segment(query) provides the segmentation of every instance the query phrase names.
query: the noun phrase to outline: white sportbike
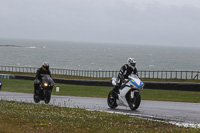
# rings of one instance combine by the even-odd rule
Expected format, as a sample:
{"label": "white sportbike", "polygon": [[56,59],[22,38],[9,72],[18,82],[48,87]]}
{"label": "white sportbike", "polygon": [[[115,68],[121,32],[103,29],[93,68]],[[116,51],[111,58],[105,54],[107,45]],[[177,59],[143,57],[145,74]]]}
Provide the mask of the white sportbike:
{"label": "white sportbike", "polygon": [[[129,107],[131,110],[136,110],[139,106],[141,101],[141,97],[140,93],[144,86],[144,83],[139,79],[137,75],[133,74],[131,74],[126,81],[126,83],[122,84],[122,85],[119,90],[119,94],[113,91],[110,91],[110,92],[107,99],[108,106],[113,109],[117,107],[118,105],[125,106]],[[112,80],[112,84],[115,86],[117,83],[118,82],[116,78],[113,77]]]}

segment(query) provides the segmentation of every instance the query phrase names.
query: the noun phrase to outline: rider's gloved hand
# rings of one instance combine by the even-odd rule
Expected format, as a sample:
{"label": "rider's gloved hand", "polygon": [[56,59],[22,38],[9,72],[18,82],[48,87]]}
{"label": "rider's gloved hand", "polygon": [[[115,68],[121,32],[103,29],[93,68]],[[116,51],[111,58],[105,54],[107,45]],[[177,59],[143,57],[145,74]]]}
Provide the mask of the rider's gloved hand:
{"label": "rider's gloved hand", "polygon": [[124,80],[122,80],[123,83],[127,83],[126,82],[125,78]]}
{"label": "rider's gloved hand", "polygon": [[40,82],[40,80],[38,79],[36,79],[34,80],[35,84],[39,84]]}

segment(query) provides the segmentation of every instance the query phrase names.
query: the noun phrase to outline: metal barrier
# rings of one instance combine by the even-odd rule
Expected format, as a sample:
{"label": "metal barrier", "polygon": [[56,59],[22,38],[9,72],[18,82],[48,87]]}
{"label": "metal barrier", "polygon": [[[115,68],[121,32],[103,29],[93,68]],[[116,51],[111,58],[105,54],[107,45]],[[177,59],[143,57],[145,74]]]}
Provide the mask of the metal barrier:
{"label": "metal barrier", "polygon": [[[199,80],[199,71],[138,71],[138,74],[140,78],[144,78],[159,79],[194,79]],[[88,77],[107,78],[116,77],[119,71],[109,71],[85,70],[76,70],[66,69],[54,68],[50,68],[52,74],[63,75],[75,76]],[[8,66],[0,66],[0,71],[13,72],[33,73],[37,73],[36,72],[38,68],[32,67],[26,67]]]}

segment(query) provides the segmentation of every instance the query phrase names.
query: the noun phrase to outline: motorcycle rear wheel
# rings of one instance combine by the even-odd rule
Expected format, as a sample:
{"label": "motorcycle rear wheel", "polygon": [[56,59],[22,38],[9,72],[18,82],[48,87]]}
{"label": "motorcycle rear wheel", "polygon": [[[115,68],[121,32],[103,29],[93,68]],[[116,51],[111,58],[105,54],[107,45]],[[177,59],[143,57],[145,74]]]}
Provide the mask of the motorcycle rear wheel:
{"label": "motorcycle rear wheel", "polygon": [[[131,98],[131,95],[129,95],[129,99],[128,100],[129,106],[131,110],[136,110],[139,106],[141,101],[141,97],[140,93],[134,93],[134,98]],[[130,93],[129,92],[129,94],[130,94]]]}
{"label": "motorcycle rear wheel", "polygon": [[116,94],[114,92],[110,91],[109,95],[108,93],[107,103],[110,108],[114,109],[118,106],[116,102]]}

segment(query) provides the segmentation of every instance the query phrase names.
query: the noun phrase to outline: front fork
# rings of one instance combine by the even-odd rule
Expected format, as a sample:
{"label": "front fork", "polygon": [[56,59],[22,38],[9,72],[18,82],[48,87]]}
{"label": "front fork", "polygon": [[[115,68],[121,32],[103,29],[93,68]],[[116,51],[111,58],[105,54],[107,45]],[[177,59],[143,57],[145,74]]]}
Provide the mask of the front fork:
{"label": "front fork", "polygon": [[[134,97],[134,93],[137,92],[135,93],[140,93],[141,91],[141,89],[135,90],[136,89],[131,89],[130,94],[132,100]],[[143,89],[143,88],[142,87],[142,89]]]}
{"label": "front fork", "polygon": [[134,97],[134,91],[132,90],[130,91],[131,95],[131,99],[135,98]]}

